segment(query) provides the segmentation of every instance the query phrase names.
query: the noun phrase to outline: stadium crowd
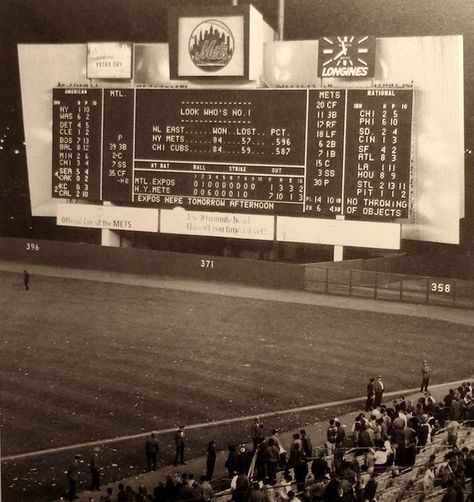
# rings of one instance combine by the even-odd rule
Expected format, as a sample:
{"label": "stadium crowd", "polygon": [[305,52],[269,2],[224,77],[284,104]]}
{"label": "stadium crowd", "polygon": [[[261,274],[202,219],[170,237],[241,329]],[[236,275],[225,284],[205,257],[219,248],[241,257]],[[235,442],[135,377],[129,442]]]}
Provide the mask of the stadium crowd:
{"label": "stadium crowd", "polygon": [[[137,492],[129,486],[119,485],[117,494],[110,488],[100,501],[135,502],[209,502],[213,500],[240,502],[356,502],[375,501],[378,496],[378,477],[383,473],[393,477],[400,476],[404,470],[421,466],[416,462],[420,452],[426,451],[435,436],[442,431],[445,436],[442,462],[431,454],[422,465],[423,474],[420,478],[419,500],[423,500],[439,488],[443,489],[443,502],[462,502],[472,499],[472,480],[474,469],[474,449],[459,444],[458,435],[460,428],[474,425],[474,402],[471,383],[463,383],[458,389],[451,389],[441,402],[437,402],[429,392],[425,381],[423,393],[416,403],[401,396],[390,403],[382,403],[383,385],[376,399],[373,387],[374,379],[369,382],[365,413],[360,413],[352,424],[343,424],[336,418],[329,419],[325,444],[314,447],[310,437],[304,429],[294,434],[290,445],[283,445],[276,428],[270,430],[256,417],[250,429],[252,446],[230,444],[225,465],[230,489],[222,495],[215,494],[218,487],[213,478],[216,459],[216,444],[214,440],[208,444],[205,474],[196,479],[192,473],[169,475],[150,493],[142,486]],[[148,470],[155,470],[159,444],[152,434],[145,446]],[[175,463],[187,464],[184,458],[184,427],[180,426],[175,436],[176,455]],[[91,461],[92,483],[97,487],[96,458]]]}

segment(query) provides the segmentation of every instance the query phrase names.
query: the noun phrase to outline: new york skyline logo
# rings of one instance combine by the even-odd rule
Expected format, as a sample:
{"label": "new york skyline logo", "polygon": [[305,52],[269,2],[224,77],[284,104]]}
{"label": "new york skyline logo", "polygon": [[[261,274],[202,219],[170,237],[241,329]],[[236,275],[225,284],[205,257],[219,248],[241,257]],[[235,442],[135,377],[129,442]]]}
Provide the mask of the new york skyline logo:
{"label": "new york skyline logo", "polygon": [[214,72],[219,70],[226,66],[230,61],[234,53],[234,39],[231,30],[221,21],[214,19],[209,19],[197,25],[190,36],[188,48],[191,59],[196,67],[208,72]]}

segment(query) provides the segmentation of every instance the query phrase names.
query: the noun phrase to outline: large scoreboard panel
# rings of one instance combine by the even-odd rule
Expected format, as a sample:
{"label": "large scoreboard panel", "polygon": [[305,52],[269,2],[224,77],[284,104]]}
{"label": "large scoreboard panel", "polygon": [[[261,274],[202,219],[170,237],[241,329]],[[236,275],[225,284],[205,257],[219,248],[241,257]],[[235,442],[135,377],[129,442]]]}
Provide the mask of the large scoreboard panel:
{"label": "large scoreboard panel", "polygon": [[236,90],[130,88],[110,89],[84,88],[58,88],[53,90],[53,197],[122,203],[168,208],[180,206],[185,208],[320,218],[333,218],[342,215],[349,219],[390,221],[410,216],[411,145],[413,89],[384,87],[368,89],[282,89]]}

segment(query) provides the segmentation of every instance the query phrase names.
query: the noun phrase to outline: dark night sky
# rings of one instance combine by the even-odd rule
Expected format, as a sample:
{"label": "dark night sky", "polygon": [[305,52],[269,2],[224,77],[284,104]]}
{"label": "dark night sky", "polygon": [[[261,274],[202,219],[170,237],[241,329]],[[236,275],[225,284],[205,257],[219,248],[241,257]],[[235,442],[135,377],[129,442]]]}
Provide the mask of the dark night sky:
{"label": "dark night sky", "polygon": [[[27,203],[26,162],[24,153],[20,95],[16,47],[17,43],[61,43],[114,40],[138,42],[165,42],[167,38],[167,7],[181,5],[232,5],[230,0],[0,0],[0,66],[2,74],[0,80],[0,138],[4,138],[3,148],[0,152],[0,211],[12,211],[13,200],[16,211],[25,215],[30,211]],[[314,39],[324,35],[347,34],[366,34],[378,37],[429,35],[464,35],[466,149],[473,149],[472,133],[474,124],[474,0],[286,0],[285,23],[285,40]],[[278,0],[239,0],[240,4],[252,3],[262,13],[269,24],[276,29]],[[474,189],[474,176],[471,172],[471,156],[466,157],[466,205],[468,225],[474,214],[474,203],[470,203]],[[474,235],[468,240],[474,242]]]}

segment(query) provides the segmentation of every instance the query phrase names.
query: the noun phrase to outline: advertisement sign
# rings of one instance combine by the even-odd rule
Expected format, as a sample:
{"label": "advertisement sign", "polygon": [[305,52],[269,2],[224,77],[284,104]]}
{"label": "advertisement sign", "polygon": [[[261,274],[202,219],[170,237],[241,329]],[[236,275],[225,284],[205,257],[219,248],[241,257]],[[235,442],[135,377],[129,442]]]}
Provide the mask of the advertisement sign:
{"label": "advertisement sign", "polygon": [[196,16],[188,9],[186,13],[172,9],[169,16],[170,42],[170,70],[172,78],[185,77],[205,77],[209,78],[224,77],[244,77],[248,75],[248,35],[249,13],[248,8],[214,9],[207,12],[199,9]]}
{"label": "advertisement sign", "polygon": [[277,241],[293,242],[361,247],[365,247],[377,249],[400,249],[401,231],[401,225],[397,223],[373,222],[365,222],[341,220],[310,219],[277,217]]}
{"label": "advertisement sign", "polygon": [[56,221],[57,225],[66,226],[131,231],[158,232],[158,210],[154,209],[143,209],[115,206],[86,205],[80,204],[58,204]]}
{"label": "advertisement sign", "polygon": [[319,40],[318,76],[331,78],[338,77],[360,77],[365,78],[374,76],[375,68],[375,37],[371,36],[337,36],[333,37],[324,37]]}
{"label": "advertisement sign", "polygon": [[160,215],[160,231],[165,233],[234,238],[260,240],[273,240],[274,234],[274,218],[270,216],[254,215],[248,215],[228,213],[218,213],[191,211],[186,211],[180,207],[173,210],[161,210]]}
{"label": "advertisement sign", "polygon": [[87,78],[102,79],[132,79],[132,43],[105,42],[107,43],[87,43]]}

